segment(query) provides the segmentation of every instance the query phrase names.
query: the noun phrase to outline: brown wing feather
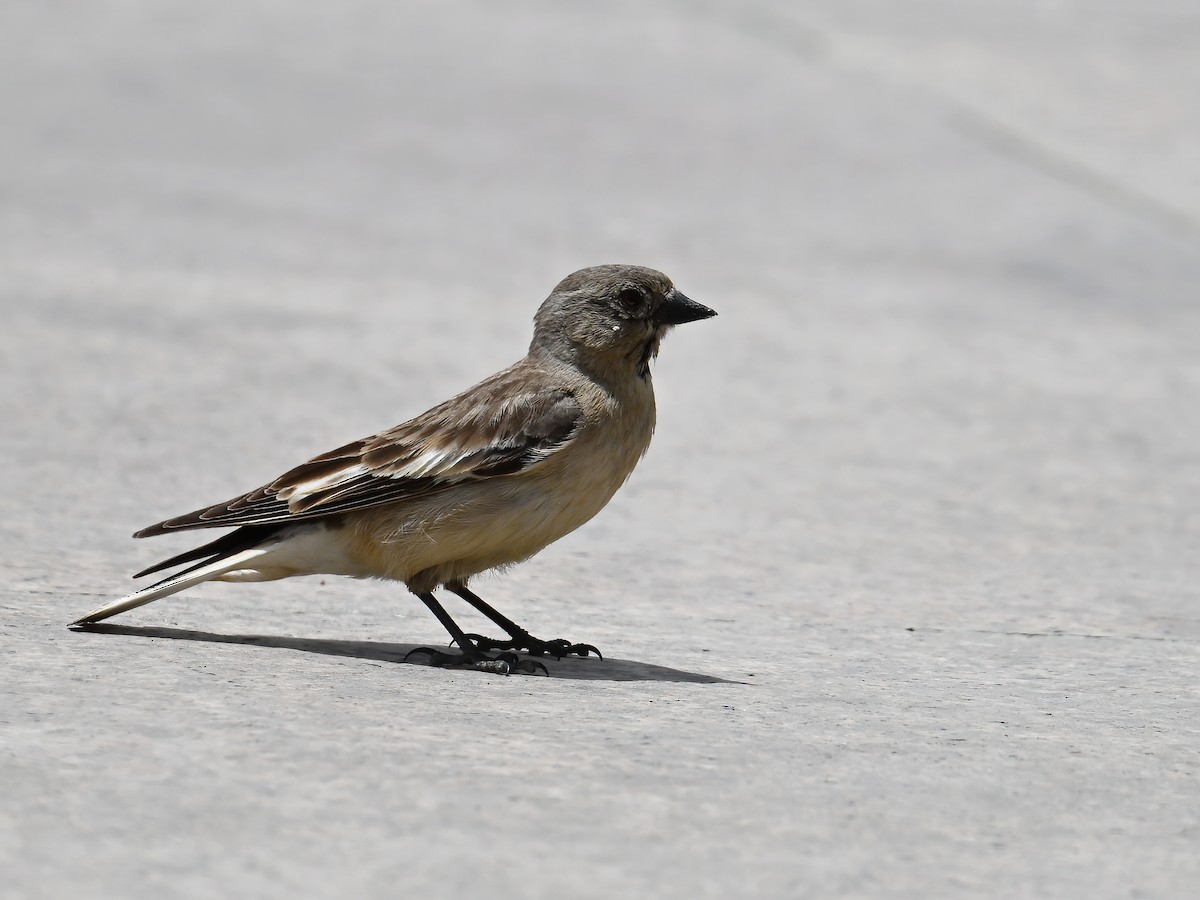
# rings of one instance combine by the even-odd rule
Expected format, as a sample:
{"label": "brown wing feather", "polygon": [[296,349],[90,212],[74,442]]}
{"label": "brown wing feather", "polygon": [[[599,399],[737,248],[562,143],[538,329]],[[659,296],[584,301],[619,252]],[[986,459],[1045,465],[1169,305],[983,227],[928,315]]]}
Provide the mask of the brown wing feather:
{"label": "brown wing feather", "polygon": [[280,524],[342,514],[383,504],[426,495],[463,481],[515,475],[535,465],[571,441],[583,413],[575,397],[565,389],[530,389],[518,365],[401,425],[318,456],[280,476],[271,483],[226,502],[166,520],[135,533],[140,538],[182,529]]}

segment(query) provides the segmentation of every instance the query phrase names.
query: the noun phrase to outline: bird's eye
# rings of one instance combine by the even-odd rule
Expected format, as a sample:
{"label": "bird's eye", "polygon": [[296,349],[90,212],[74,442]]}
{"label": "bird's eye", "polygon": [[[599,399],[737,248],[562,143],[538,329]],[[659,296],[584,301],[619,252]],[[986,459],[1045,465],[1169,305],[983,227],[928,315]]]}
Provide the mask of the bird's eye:
{"label": "bird's eye", "polygon": [[642,292],[634,288],[626,288],[621,290],[617,296],[618,303],[627,311],[635,311],[641,307],[643,300]]}

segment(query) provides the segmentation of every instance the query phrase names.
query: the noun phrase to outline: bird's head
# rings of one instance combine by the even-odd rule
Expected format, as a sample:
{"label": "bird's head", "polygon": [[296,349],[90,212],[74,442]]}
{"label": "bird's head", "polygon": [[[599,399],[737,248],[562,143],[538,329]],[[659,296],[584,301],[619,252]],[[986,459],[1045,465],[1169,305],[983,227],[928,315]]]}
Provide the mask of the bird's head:
{"label": "bird's head", "polygon": [[604,369],[628,369],[640,377],[648,377],[650,360],[657,355],[661,339],[672,326],[715,316],[715,311],[686,297],[660,272],[645,267],[625,265],[602,265],[579,270],[561,281],[536,313],[531,353],[546,352],[594,372]]}

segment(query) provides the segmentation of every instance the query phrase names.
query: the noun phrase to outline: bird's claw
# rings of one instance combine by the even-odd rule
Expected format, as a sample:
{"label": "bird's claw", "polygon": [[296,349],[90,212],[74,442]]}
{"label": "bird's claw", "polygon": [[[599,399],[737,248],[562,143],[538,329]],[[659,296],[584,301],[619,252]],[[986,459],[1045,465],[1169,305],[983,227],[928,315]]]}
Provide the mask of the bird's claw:
{"label": "bird's claw", "polygon": [[519,674],[537,674],[539,670],[544,674],[549,675],[548,669],[538,661],[520,659],[516,654],[509,652],[501,653],[495,657],[486,657],[481,654],[450,654],[428,647],[418,647],[406,654],[403,661],[408,662],[410,657],[416,654],[427,654],[430,659],[428,665],[445,668],[462,668],[502,675]]}
{"label": "bird's claw", "polygon": [[536,660],[521,660],[519,658],[515,667],[518,672],[525,674],[536,675],[539,669],[543,675],[549,676],[549,670],[540,662]]}
{"label": "bird's claw", "polygon": [[509,639],[499,640],[476,634],[466,635],[480,651],[494,651],[520,652],[532,655],[550,655],[558,659],[572,655],[586,658],[590,653],[594,653],[602,661],[603,657],[599,649],[589,644],[573,643],[564,639],[545,641],[533,637],[525,632]]}

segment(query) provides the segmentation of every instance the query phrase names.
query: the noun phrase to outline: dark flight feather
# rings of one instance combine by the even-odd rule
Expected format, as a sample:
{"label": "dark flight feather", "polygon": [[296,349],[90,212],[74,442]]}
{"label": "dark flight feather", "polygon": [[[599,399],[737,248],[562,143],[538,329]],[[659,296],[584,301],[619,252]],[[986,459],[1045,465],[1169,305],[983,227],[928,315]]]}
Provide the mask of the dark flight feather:
{"label": "dark flight feather", "polygon": [[[322,454],[282,475],[273,482],[225,502],[157,523],[136,533],[134,537],[147,537],[184,529],[245,526],[278,528],[289,523],[333,516],[406,499],[423,497],[463,481],[519,475],[570,443],[582,417],[582,409],[572,393],[562,390],[531,392],[523,386],[525,361],[496,375],[464,393],[395,428]],[[237,532],[148,569],[146,573],[208,555],[226,555],[242,548]],[[491,410],[492,416],[482,422],[476,416],[479,409]]]}

